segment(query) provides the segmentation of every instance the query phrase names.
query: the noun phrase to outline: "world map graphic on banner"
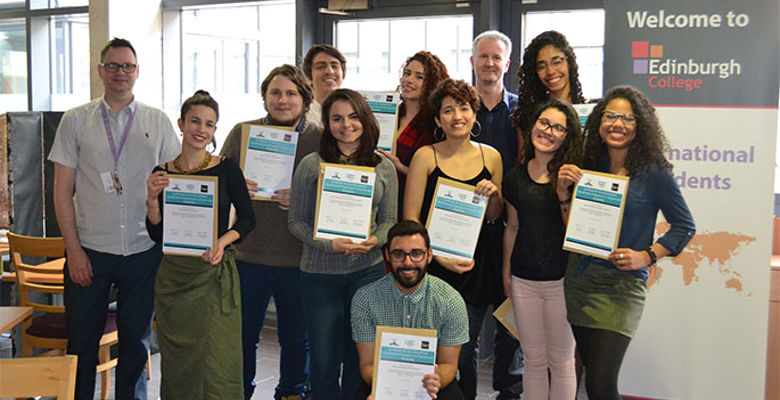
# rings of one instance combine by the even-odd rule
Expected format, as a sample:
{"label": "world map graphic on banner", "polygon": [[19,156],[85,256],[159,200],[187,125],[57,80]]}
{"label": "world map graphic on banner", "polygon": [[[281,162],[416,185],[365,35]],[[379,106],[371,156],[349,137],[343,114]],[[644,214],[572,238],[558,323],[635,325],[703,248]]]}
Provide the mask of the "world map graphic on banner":
{"label": "world map graphic on banner", "polygon": [[[750,296],[752,292],[744,290],[742,276],[736,269],[731,262],[732,257],[738,253],[750,243],[755,242],[756,238],[748,235],[720,231],[697,233],[679,255],[671,259],[671,263],[682,268],[682,279],[685,286],[696,285],[703,269],[708,268],[716,270],[721,276],[723,280],[724,289],[733,291],[740,294]],[[653,266],[648,271],[649,275],[647,282],[648,290],[660,283],[665,272],[662,266]],[[660,236],[668,230],[670,226],[667,222],[659,222],[656,226],[656,234]]]}

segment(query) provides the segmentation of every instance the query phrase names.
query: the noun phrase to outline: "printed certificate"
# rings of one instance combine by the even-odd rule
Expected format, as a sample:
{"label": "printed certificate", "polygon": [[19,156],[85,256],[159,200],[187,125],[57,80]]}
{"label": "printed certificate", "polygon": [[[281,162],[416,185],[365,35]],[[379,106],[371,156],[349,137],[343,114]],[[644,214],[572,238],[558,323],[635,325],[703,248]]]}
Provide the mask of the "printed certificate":
{"label": "printed certificate", "polygon": [[370,237],[371,217],[374,187],[376,178],[375,168],[340,164],[321,163],[319,179],[314,231],[314,239],[326,239],[345,238],[350,239],[354,242],[361,242],[366,240]]}
{"label": "printed certificate", "polygon": [[433,373],[435,369],[437,345],[437,330],[404,328],[384,326],[377,326],[374,357],[372,395],[375,400],[404,400],[408,399],[423,400],[431,400],[422,384],[422,379],[426,374]]}
{"label": "printed certificate", "polygon": [[604,259],[617,247],[618,243],[626,195],[629,181],[629,177],[584,170],[583,175],[575,187],[572,199],[564,242],[563,249]]}
{"label": "printed certificate", "polygon": [[576,104],[572,105],[578,115],[579,122],[583,129],[584,129],[587,120],[589,116],[596,104],[594,103],[586,103],[584,104]]}
{"label": "printed certificate", "polygon": [[291,184],[298,139],[298,132],[286,127],[263,126],[244,124],[242,128],[242,140],[240,164],[246,178],[256,181],[258,190],[252,200],[269,200],[276,190],[290,188]]}
{"label": "printed certificate", "polygon": [[217,238],[217,214],[218,178],[210,176],[178,175],[172,174],[168,175],[169,183],[163,192],[163,253],[168,254],[200,256],[205,251],[215,246]]}
{"label": "printed certificate", "polygon": [[476,187],[440,177],[437,182],[436,189],[426,225],[431,239],[431,246],[434,255],[450,258],[466,260],[472,260],[488,203],[488,198],[474,193]]}
{"label": "printed certificate", "polygon": [[391,152],[395,155],[395,144],[398,119],[398,112],[400,101],[400,94],[394,91],[382,92],[360,91],[364,97],[373,113],[379,125],[380,131],[380,135],[377,147],[379,149]]}

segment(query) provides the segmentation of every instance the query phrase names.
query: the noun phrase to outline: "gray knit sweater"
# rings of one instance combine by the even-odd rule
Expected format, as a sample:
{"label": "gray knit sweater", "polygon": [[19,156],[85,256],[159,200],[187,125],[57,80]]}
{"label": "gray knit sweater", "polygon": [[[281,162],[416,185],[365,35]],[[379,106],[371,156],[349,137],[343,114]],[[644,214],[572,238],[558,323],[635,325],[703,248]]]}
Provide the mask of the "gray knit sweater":
{"label": "gray knit sweater", "polygon": [[304,243],[300,266],[302,272],[321,274],[348,274],[382,263],[381,247],[385,244],[388,230],[397,222],[397,180],[395,168],[391,162],[382,156],[382,161],[375,167],[376,177],[372,208],[371,235],[377,236],[379,243],[372,251],[364,255],[347,255],[333,253],[331,240],[314,240],[313,233],[319,170],[320,164],[323,160],[318,153],[313,153],[303,159],[294,174],[292,186],[292,195],[288,221],[290,232]]}

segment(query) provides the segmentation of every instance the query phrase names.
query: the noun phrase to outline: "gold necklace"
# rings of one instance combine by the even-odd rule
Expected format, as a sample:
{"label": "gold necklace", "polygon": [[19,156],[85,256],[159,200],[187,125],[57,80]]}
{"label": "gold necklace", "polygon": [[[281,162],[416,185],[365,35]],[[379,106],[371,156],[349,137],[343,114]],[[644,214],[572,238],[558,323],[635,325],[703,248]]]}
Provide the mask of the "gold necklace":
{"label": "gold necklace", "polygon": [[199,165],[192,169],[187,170],[181,167],[178,162],[180,156],[173,160],[174,167],[182,174],[187,175],[193,174],[202,170],[210,164],[212,156],[207,151],[203,160]]}

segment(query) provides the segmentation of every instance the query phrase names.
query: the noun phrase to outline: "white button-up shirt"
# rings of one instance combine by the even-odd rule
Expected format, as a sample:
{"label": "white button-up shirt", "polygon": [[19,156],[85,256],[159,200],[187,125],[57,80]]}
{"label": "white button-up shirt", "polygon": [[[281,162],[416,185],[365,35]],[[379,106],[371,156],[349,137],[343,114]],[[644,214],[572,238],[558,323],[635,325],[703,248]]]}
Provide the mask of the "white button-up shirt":
{"label": "white button-up shirt", "polygon": [[[101,97],[66,112],[61,121],[48,160],[76,170],[74,203],[75,201],[77,228],[82,246],[90,249],[112,254],[127,256],[147,250],[153,246],[145,227],[146,205],[146,179],[154,167],[175,158],[180,153],[180,144],[169,119],[162,111],[134,101],[116,115]],[[122,136],[131,113],[136,112],[116,168],[123,190],[121,195],[106,191],[101,174],[114,172],[114,158],[109,144],[101,110],[101,104],[105,107],[116,150],[119,151]]]}

